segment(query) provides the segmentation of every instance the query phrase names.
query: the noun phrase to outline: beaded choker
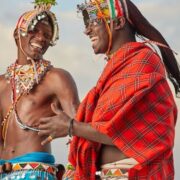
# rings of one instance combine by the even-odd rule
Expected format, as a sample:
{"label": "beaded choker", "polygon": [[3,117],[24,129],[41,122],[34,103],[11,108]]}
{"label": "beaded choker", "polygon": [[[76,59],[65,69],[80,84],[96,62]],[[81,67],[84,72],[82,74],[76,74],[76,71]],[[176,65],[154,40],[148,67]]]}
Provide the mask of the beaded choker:
{"label": "beaded choker", "polygon": [[19,65],[16,63],[13,64],[7,68],[6,77],[6,79],[11,83],[14,93],[13,91],[14,96],[16,94],[22,94],[29,93],[34,86],[34,85],[39,83],[42,78],[50,67],[51,66],[49,61],[41,60],[36,62],[32,61],[31,60],[31,64],[21,65]]}

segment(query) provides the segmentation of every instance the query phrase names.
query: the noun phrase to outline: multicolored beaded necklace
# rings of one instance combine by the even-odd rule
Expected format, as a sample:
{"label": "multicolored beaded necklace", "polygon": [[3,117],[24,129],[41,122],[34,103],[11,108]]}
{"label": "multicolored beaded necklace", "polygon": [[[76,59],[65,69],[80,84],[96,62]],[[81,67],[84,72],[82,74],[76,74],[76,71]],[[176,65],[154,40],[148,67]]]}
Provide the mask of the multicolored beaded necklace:
{"label": "multicolored beaded necklace", "polygon": [[8,67],[5,76],[8,81],[11,85],[12,89],[11,97],[12,103],[7,114],[2,122],[3,130],[2,129],[2,134],[4,141],[4,146],[5,146],[7,130],[8,126],[8,121],[11,114],[14,111],[15,118],[17,123],[19,127],[25,130],[39,131],[38,129],[28,126],[21,121],[18,115],[16,107],[17,103],[23,95],[26,95],[30,93],[30,92],[36,84],[40,84],[39,83],[43,78],[48,70],[52,67],[50,62],[45,60],[40,60],[35,62],[31,59],[30,58],[31,62],[30,64],[22,65],[18,65],[17,62],[14,63]]}

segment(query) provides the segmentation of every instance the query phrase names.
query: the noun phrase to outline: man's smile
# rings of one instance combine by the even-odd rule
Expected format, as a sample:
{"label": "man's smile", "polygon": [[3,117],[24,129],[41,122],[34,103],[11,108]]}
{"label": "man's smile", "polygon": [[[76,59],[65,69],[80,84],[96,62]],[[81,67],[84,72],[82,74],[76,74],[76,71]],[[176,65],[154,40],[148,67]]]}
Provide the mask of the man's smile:
{"label": "man's smile", "polygon": [[33,49],[37,49],[42,50],[43,48],[43,46],[39,43],[35,42],[31,42],[30,44]]}
{"label": "man's smile", "polygon": [[97,36],[92,36],[94,37],[90,37],[91,43],[92,41],[92,46],[98,45],[97,44],[99,40],[99,37]]}

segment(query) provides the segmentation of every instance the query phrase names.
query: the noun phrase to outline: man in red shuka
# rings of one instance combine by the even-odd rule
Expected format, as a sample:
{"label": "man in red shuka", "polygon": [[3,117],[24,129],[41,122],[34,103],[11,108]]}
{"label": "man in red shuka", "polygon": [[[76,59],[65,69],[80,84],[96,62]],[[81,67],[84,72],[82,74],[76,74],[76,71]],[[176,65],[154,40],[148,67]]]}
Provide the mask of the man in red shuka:
{"label": "man in red shuka", "polygon": [[[39,128],[41,129],[40,136],[51,134],[55,137],[74,136],[70,145],[69,160],[69,164],[63,179],[88,180],[94,180],[98,174],[104,180],[110,179],[151,180],[174,180],[173,155],[172,151],[174,143],[175,126],[177,117],[177,108],[166,78],[166,71],[169,78],[173,83],[177,96],[180,91],[180,72],[175,58],[167,43],[160,33],[147,21],[132,2],[128,0],[93,0],[77,6],[78,10],[82,12],[84,18],[85,28],[85,34],[90,38],[95,54],[106,54],[108,59],[105,67],[95,87],[91,89],[81,104],[74,120],[54,106],[53,109],[57,116],[41,119]],[[136,33],[143,36],[159,47],[162,57],[162,62],[159,55],[152,49],[146,45],[147,41],[141,42],[137,42],[135,38]]]}

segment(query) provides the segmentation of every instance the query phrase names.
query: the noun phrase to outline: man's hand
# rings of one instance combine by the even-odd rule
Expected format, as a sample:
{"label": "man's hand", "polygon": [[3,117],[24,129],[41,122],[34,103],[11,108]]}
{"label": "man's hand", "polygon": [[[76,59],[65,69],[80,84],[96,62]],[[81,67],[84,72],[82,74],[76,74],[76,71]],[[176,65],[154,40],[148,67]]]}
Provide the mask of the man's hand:
{"label": "man's hand", "polygon": [[48,143],[53,139],[61,137],[64,137],[68,135],[68,131],[69,125],[71,118],[65,113],[58,108],[56,104],[52,103],[51,106],[52,111],[56,114],[55,116],[51,117],[41,118],[39,122],[40,122],[39,128],[40,132],[38,134],[39,136],[46,137],[41,143],[41,145],[44,145]]}

